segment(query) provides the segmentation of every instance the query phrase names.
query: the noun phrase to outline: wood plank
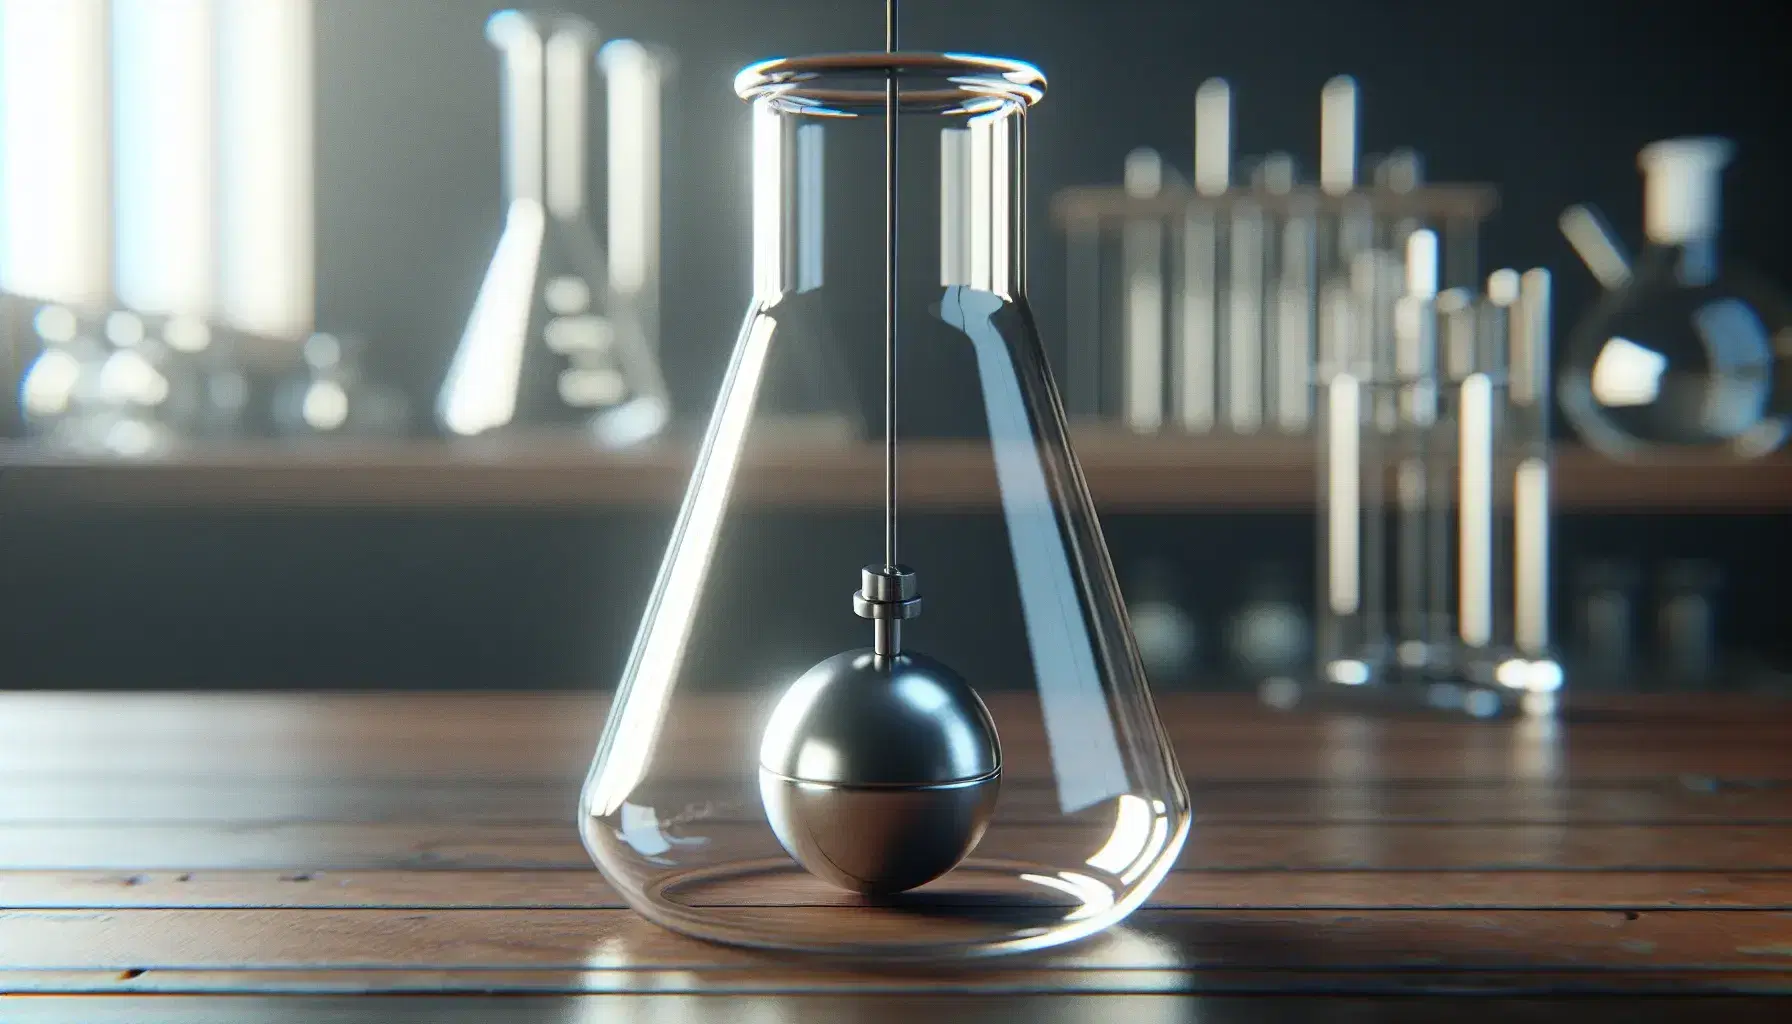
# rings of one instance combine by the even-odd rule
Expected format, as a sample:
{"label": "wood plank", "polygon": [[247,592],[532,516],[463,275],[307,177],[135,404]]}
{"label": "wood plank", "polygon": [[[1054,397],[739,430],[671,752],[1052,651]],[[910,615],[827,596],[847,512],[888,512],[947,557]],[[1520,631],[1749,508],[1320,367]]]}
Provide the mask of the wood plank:
{"label": "wood plank", "polygon": [[[1694,908],[1792,910],[1792,873],[1536,871],[1517,876],[1510,872],[1334,871],[1216,872],[1172,871],[1150,899],[1159,908],[1322,909],[1609,909],[1638,911]],[[27,909],[201,908],[621,909],[624,902],[595,870],[542,871],[462,870],[402,871],[0,871],[0,907]],[[719,895],[718,904],[731,898],[769,905],[851,905],[854,897],[814,886],[788,886],[769,878],[749,896]]]}
{"label": "wood plank", "polygon": [[[1172,733],[1181,767],[1190,783],[1260,781],[1403,782],[1567,779],[1576,782],[1631,782],[1676,779],[1689,775],[1745,780],[1755,784],[1792,782],[1792,737],[1765,735],[1703,740],[1639,733],[1602,743],[1536,744],[1465,730],[1452,742],[1387,744],[1340,739],[1309,743],[1266,737],[1255,743],[1243,728],[1229,742],[1205,742]],[[472,744],[461,746],[363,742],[236,741],[196,738],[187,743],[19,743],[0,748],[0,775],[10,785],[38,785],[65,777],[99,779],[127,776],[174,781],[226,776],[242,780],[436,780],[497,781],[575,779],[585,776],[594,743]],[[652,777],[657,781],[684,781],[750,774],[756,762],[757,737],[740,732],[726,740],[670,736],[659,746]],[[1051,761],[1044,734],[1008,727],[1003,732],[1004,768],[1009,779],[1049,778]]]}
{"label": "wood plank", "polygon": [[[1133,1024],[1371,1024],[1431,1024],[1435,1022],[1586,1021],[1588,1008],[1584,999],[1449,997],[1421,998],[1191,996],[1175,995],[1081,995],[1056,993],[989,996],[887,994],[862,996],[781,994],[737,996],[727,1002],[728,1017],[763,1024],[910,1024],[914,1021],[1062,1024],[1094,1024],[1123,1021]],[[16,1024],[81,1021],[91,1024],[241,1024],[246,1021],[297,1020],[355,1024],[483,1024],[499,1019],[517,1024],[565,1024],[582,1021],[650,1021],[667,1024],[716,1020],[719,1007],[713,996],[419,996],[366,999],[320,996],[221,996],[39,997],[9,1003],[6,1018]],[[1710,1021],[1780,1021],[1786,1007],[1769,999],[1728,997],[1720,999],[1606,999],[1598,1008],[1611,1019],[1647,1024],[1705,1024]]]}
{"label": "wood plank", "polygon": [[[1179,863],[1185,868],[1266,870],[1335,869],[1469,870],[1580,869],[1763,871],[1792,869],[1792,827],[1715,825],[1668,828],[1626,825],[1368,825],[1200,825],[1195,826]],[[88,869],[111,870],[469,868],[554,869],[588,867],[589,860],[571,825],[299,822],[232,825],[20,825],[0,830],[0,870]],[[1017,825],[991,828],[978,852],[1043,862],[1077,862],[1102,845],[1107,829],[1078,830]],[[677,828],[676,835],[706,837],[715,849],[738,849],[771,856],[778,851],[765,826],[696,822]]]}
{"label": "wood plank", "polygon": [[[1453,723],[1337,715],[1274,715],[1239,699],[1169,698],[1167,725],[1192,775],[1200,816],[1181,862],[1144,912],[1107,936],[1041,960],[962,976],[820,972],[676,937],[619,908],[566,822],[604,703],[593,697],[191,697],[0,697],[0,867],[0,924],[1,992],[655,991],[760,992],[819,987],[848,991],[1321,992],[1755,991],[1792,993],[1792,716],[1783,705],[1749,702],[1624,704],[1562,723]],[[768,844],[735,751],[748,701],[720,697],[675,728],[668,751],[695,763],[689,787],[653,782],[656,806],[708,805],[709,815],[677,826],[731,851]],[[1023,701],[995,693],[1015,775],[983,854],[1075,861],[1102,836],[1041,827],[1054,816],[1054,791],[1042,778],[1046,739]],[[783,916],[812,929],[847,916],[858,934],[901,936],[976,927],[961,915],[870,909],[799,876],[713,900],[716,913]],[[926,905],[952,908],[949,878]]]}
{"label": "wood plank", "polygon": [[[305,693],[250,691],[228,693],[0,691],[0,739],[36,744],[83,740],[170,742],[203,738],[228,740],[325,738],[335,741],[372,740],[388,743],[594,742],[609,707],[606,693]],[[1174,734],[1200,740],[1236,739],[1240,730],[1295,742],[1427,739],[1444,742],[1470,735],[1518,735],[1536,731],[1537,723],[1514,721],[1477,722],[1425,717],[1370,717],[1334,711],[1287,713],[1270,710],[1248,695],[1160,691],[1154,695],[1161,717]],[[1635,735],[1638,730],[1659,731],[1671,737],[1792,733],[1792,701],[1754,696],[1685,693],[1625,695],[1618,698],[1574,694],[1568,721],[1555,724],[1579,737]],[[763,698],[718,692],[694,698],[705,706],[691,721],[720,737],[737,728],[741,715],[765,710]],[[1007,692],[985,695],[997,717],[1018,713],[1026,702]]]}
{"label": "wood plank", "polygon": [[[1785,973],[1768,970],[1653,970],[1644,974],[1598,970],[1434,970],[1417,974],[1323,970],[1155,970],[1075,973],[1080,988],[1064,989],[1064,975],[1044,970],[982,970],[931,977],[849,974],[827,970],[681,972],[673,980],[654,972],[557,972],[553,970],[149,970],[140,974],[110,970],[0,970],[0,995],[19,994],[8,1006],[29,1006],[64,994],[93,994],[125,1006],[187,994],[205,1002],[266,993],[298,1010],[321,994],[352,994],[354,1006],[396,1004],[409,997],[434,995],[457,1002],[497,994],[504,1004],[540,994],[620,994],[620,1002],[651,1021],[655,1004],[685,995],[710,1003],[709,1020],[724,996],[730,1008],[755,995],[821,1001],[840,1010],[823,1020],[837,1020],[867,999],[897,1005],[910,997],[969,997],[998,1004],[1034,996],[1056,1001],[1085,1001],[1091,1024],[1108,1024],[1103,1008],[1138,995],[1172,995],[1181,999],[1226,994],[1272,1005],[1242,1020],[1277,1020],[1275,1005],[1309,1001],[1320,1006],[1367,995],[1392,995],[1415,1011],[1429,1010],[1451,1020],[1459,999],[1472,999],[1496,1017],[1469,1015],[1468,1020],[1524,1020],[1538,1006],[1572,1011],[1568,1019],[1580,1022],[1588,1017],[1587,994],[1609,999],[1651,994],[1655,1006],[1680,1004],[1707,1017],[1654,1016],[1637,1004],[1642,1016],[1620,1015],[1621,1020],[1732,1020],[1722,1009],[1760,1002],[1766,1017],[1742,1016],[1739,1020],[1782,1020],[1786,1005],[1769,997],[1791,993]],[[995,1010],[974,1020],[1014,1020]]]}
{"label": "wood plank", "polygon": [[[625,910],[198,910],[8,911],[0,920],[0,961],[16,970],[305,969],[502,969],[696,972],[773,967],[786,958],[694,941],[668,932]],[[1119,928],[1082,944],[1030,958],[1029,966],[1079,972],[1201,969],[1464,970],[1759,970],[1792,973],[1792,914],[1742,911],[1593,912],[1577,911],[1207,911],[1147,909]],[[739,919],[805,928],[849,927],[864,941],[910,939],[924,930],[951,933],[952,920],[862,908],[740,908]]]}
{"label": "wood plank", "polygon": [[[1570,785],[1553,780],[1535,782],[1495,780],[1411,784],[1219,781],[1196,785],[1192,800],[1203,823],[1459,823],[1792,824],[1792,785],[1688,776],[1672,780]],[[23,824],[90,822],[140,823],[370,821],[561,823],[577,804],[580,779],[363,781],[355,780],[244,780],[221,776],[176,780],[121,775],[116,777],[54,776],[27,786],[0,787],[0,823]],[[1041,824],[1059,818],[1054,787],[1037,781],[1009,780],[997,810],[998,821]],[[719,786],[707,781],[660,789],[657,804],[679,806],[715,799]],[[728,821],[731,808],[757,816],[748,786],[715,819]]]}
{"label": "wood plank", "polygon": [[[65,779],[145,778],[178,781],[227,776],[238,780],[566,780],[584,776],[599,729],[601,700],[479,697],[451,700],[388,697],[284,698],[258,694],[221,702],[169,694],[147,699],[23,696],[0,699],[7,742],[0,743],[0,773],[14,777],[14,788]],[[1161,705],[1185,774],[1194,782],[1270,780],[1394,781],[1505,780],[1643,781],[1694,775],[1760,783],[1792,780],[1792,705],[1768,702],[1721,703],[1699,715],[1678,701],[1642,706],[1617,720],[1550,723],[1461,723],[1329,715],[1277,715],[1242,701],[1171,695]],[[661,777],[692,779],[746,773],[755,759],[754,700],[735,697],[701,697],[671,720],[660,748]],[[1050,763],[1046,737],[1028,697],[991,693],[1010,779],[1044,778]]]}

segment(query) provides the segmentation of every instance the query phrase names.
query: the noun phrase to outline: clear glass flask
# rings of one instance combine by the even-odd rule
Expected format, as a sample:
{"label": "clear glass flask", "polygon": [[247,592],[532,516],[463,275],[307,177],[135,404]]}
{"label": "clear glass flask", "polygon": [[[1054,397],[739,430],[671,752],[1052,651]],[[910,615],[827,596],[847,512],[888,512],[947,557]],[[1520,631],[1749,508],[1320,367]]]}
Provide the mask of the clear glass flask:
{"label": "clear glass flask", "polygon": [[503,57],[504,228],[438,397],[437,417],[444,430],[456,436],[580,429],[601,448],[624,448],[656,436],[666,424],[670,411],[660,368],[639,304],[620,300],[587,209],[587,100],[598,35],[591,23],[572,15],[548,15],[509,10],[491,16],[486,35]]}
{"label": "clear glass flask", "polygon": [[[1116,580],[1026,297],[1025,116],[1045,82],[1029,64],[989,57],[895,52],[776,59],[744,69],[735,88],[752,106],[753,294],[670,542],[583,791],[580,818],[590,855],[627,902],[651,920],[691,935],[750,946],[875,959],[953,959],[1040,949],[1094,934],[1136,910],[1176,862],[1190,825],[1189,798],[1150,695]],[[807,712],[799,685],[844,655],[869,659],[887,636],[854,614],[868,597],[885,537],[877,517],[829,517],[839,556],[817,539],[774,547],[742,495],[765,492],[764,466],[743,455],[777,411],[767,397],[804,378],[818,355],[833,350],[876,409],[883,395],[886,314],[897,323],[898,497],[953,479],[983,496],[985,517],[939,521],[902,507],[900,565],[912,568],[926,612],[901,627],[909,649],[963,677],[981,700],[895,679],[886,692],[899,709],[865,734],[779,733]],[[946,819],[917,813],[912,801],[946,800],[968,778],[995,802],[971,853],[933,881],[908,891],[864,896],[808,874],[787,849],[837,833],[898,860],[939,841]],[[882,509],[882,446],[862,445],[862,466],[819,463],[802,484],[843,506]],[[995,768],[922,788],[852,784],[870,760],[932,753]],[[886,81],[900,93],[897,285],[887,311],[884,270]],[[826,801],[839,812],[807,819],[807,841],[769,794]],[[805,136],[827,153],[826,193],[799,157]],[[977,732],[936,716],[950,706],[987,708]],[[801,750],[794,769],[774,768],[767,751]],[[922,739],[890,751],[880,738],[893,732]]]}
{"label": "clear glass flask", "polygon": [[1561,407],[1585,440],[1610,456],[1631,459],[1678,447],[1755,457],[1778,448],[1792,432],[1792,307],[1778,289],[1719,255],[1721,175],[1733,152],[1729,142],[1712,137],[1659,141],[1643,149],[1638,159],[1645,179],[1645,226],[1649,244],[1631,268],[1618,263],[1601,274],[1614,285],[1572,334],[1561,379]]}

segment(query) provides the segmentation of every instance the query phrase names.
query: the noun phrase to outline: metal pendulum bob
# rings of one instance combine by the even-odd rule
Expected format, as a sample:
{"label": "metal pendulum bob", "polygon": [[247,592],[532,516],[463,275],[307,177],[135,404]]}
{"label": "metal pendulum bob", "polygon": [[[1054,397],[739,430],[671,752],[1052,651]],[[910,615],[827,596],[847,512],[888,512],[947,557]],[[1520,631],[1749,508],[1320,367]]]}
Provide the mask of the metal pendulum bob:
{"label": "metal pendulum bob", "polygon": [[870,894],[887,894],[914,888],[951,870],[976,846],[988,824],[1000,786],[1001,754],[990,713],[971,686],[951,668],[922,654],[900,651],[900,622],[920,612],[915,573],[903,566],[864,568],[862,589],[853,596],[856,611],[874,623],[875,647],[844,652],[821,662],[798,679],[781,699],[766,730],[760,754],[760,792],[769,821],[782,846],[812,874],[842,888]]}

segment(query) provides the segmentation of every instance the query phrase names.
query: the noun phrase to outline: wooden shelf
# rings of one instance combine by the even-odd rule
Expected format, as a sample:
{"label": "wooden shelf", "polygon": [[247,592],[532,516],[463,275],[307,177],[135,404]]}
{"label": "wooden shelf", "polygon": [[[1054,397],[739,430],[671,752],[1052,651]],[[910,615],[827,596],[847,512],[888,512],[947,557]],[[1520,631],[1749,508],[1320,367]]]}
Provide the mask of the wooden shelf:
{"label": "wooden shelf", "polygon": [[1498,191],[1488,184],[1432,185],[1404,192],[1373,188],[1337,195],[1307,186],[1280,193],[1241,189],[1214,195],[1202,194],[1184,185],[1170,185],[1149,196],[1135,196],[1118,186],[1076,186],[1059,191],[1051,201],[1053,220],[1062,225],[1128,220],[1181,218],[1192,210],[1222,211],[1243,203],[1273,215],[1337,214],[1356,204],[1366,204],[1379,216],[1480,222],[1497,208]]}
{"label": "wooden shelf", "polygon": [[[689,476],[692,445],[672,442],[624,454],[604,454],[557,441],[507,449],[421,441],[290,447],[265,444],[198,449],[158,461],[79,461],[23,451],[0,452],[0,509],[81,507],[268,508],[529,508],[668,507],[677,504]],[[1310,440],[1142,437],[1093,432],[1079,435],[1076,446],[1092,491],[1103,511],[1304,510],[1314,506],[1316,467]],[[1792,459],[1783,456],[1752,462],[1681,461],[1638,466],[1614,463],[1583,449],[1568,446],[1556,453],[1556,506],[1564,511],[1633,512],[1768,512],[1792,510]],[[865,443],[791,442],[749,450],[736,480],[742,500],[761,506],[852,510],[877,508],[882,499],[881,449]],[[997,491],[986,446],[965,442],[917,443],[903,449],[902,490],[908,505],[939,510],[988,508]]]}

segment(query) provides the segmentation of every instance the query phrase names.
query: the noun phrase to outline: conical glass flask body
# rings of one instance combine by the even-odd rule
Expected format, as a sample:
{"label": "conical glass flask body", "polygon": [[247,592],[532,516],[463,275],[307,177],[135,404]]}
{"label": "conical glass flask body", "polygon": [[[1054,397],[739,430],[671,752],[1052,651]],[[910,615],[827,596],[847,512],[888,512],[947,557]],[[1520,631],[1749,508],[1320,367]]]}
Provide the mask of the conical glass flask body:
{"label": "conical glass flask body", "polygon": [[1721,171],[1729,156],[1729,144],[1717,139],[1678,139],[1647,146],[1640,161],[1647,183],[1649,245],[1617,287],[1604,296],[1571,337],[1561,383],[1563,409],[1586,440],[1609,454],[1631,459],[1669,448],[1700,448],[1754,456],[1776,449],[1792,431],[1792,308],[1777,289],[1720,258],[1717,210]]}
{"label": "conical glass flask body", "polygon": [[657,435],[669,418],[666,391],[641,308],[617,295],[607,271],[607,258],[587,215],[585,122],[588,85],[598,35],[587,21],[571,16],[502,11],[488,21],[487,36],[503,55],[505,215],[503,229],[437,400],[437,418],[446,432],[464,437],[496,432],[583,430],[601,447],[625,447]]}
{"label": "conical glass flask body", "polygon": [[[1187,794],[1148,689],[1099,527],[1025,296],[1024,149],[1026,107],[1041,95],[1044,79],[1029,65],[991,58],[894,53],[775,60],[743,70],[736,89],[752,103],[754,292],[681,511],[583,792],[579,821],[594,861],[630,904],[655,922],[705,938],[762,947],[884,959],[961,957],[1043,948],[1106,929],[1139,906],[1176,861],[1191,822]],[[879,408],[886,380],[885,317],[894,309],[899,451],[893,480],[885,475],[884,446],[866,442],[847,453],[791,450],[775,431],[782,394],[796,393],[824,352],[849,370],[863,408]],[[884,206],[885,75],[900,87],[899,214]],[[810,502],[816,511],[784,533],[751,506],[763,499]],[[886,305],[885,223],[898,224],[897,287]],[[798,160],[804,133],[826,152],[826,188]],[[924,610],[890,632],[878,609]],[[886,532],[885,485],[899,496],[894,536]],[[880,662],[893,633],[902,653]]]}

